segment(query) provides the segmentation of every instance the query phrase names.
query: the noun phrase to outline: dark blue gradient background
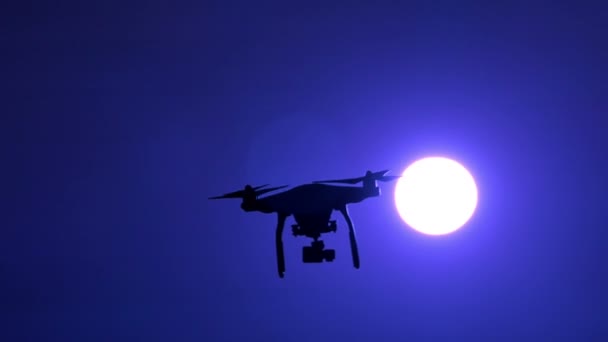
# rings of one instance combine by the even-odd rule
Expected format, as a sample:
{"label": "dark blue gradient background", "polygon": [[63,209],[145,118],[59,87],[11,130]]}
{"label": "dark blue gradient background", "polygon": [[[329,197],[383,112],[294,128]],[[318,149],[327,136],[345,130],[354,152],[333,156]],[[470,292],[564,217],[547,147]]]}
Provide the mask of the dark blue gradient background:
{"label": "dark blue gradient background", "polygon": [[[457,1],[399,2],[219,2],[203,1],[188,3],[151,1],[147,2],[17,3],[2,10],[2,78],[3,192],[6,196],[0,240],[1,341],[598,341],[608,339],[607,172],[608,10],[599,3],[513,1],[508,4]],[[285,234],[287,277],[281,281],[275,274],[274,215],[241,212],[238,201],[208,201],[207,197],[238,189],[247,184],[293,184],[324,178],[359,176],[369,169],[402,171],[412,160],[427,155],[445,155],[463,162],[477,178],[480,194],[479,208],[468,225],[457,233],[437,239],[419,234],[403,225],[393,204],[393,184],[384,184],[383,195],[350,208],[359,236],[362,269],[352,269],[345,223],[338,215],[338,232],[325,240],[338,251],[334,264],[302,265],[300,248],[309,241]]]}

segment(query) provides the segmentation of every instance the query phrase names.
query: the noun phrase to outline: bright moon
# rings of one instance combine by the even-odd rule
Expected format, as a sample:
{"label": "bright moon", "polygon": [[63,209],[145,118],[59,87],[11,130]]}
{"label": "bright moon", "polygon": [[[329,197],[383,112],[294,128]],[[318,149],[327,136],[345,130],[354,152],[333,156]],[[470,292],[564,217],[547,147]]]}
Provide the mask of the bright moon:
{"label": "bright moon", "polygon": [[419,232],[430,235],[442,235],[454,232],[463,226],[472,216],[477,206],[478,194],[475,182],[471,174],[459,163],[451,159],[440,157],[429,157],[416,161],[407,167],[396,185],[394,196],[397,209],[401,217],[407,225]]}

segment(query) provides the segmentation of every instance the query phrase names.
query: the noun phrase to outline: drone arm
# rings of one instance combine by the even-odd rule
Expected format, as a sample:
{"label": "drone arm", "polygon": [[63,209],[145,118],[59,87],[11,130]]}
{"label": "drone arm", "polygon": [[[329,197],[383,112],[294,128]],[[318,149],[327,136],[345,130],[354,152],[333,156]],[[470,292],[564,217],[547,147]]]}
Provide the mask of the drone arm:
{"label": "drone arm", "polygon": [[351,248],[352,258],[354,267],[357,269],[360,267],[359,255],[355,231],[354,226],[349,214],[347,206],[343,206],[345,207],[340,208],[340,211],[344,217],[347,223],[349,230],[349,236]]}
{"label": "drone arm", "polygon": [[363,180],[363,177],[358,177],[358,178],[338,179],[327,180],[319,181],[314,181],[313,183],[317,184],[322,183],[336,183],[351,184],[355,184]]}
{"label": "drone arm", "polygon": [[284,226],[287,216],[283,214],[279,213],[278,216],[278,220],[276,230],[275,238],[277,258],[278,273],[280,278],[284,278],[285,268],[285,263],[283,247],[282,236]]}

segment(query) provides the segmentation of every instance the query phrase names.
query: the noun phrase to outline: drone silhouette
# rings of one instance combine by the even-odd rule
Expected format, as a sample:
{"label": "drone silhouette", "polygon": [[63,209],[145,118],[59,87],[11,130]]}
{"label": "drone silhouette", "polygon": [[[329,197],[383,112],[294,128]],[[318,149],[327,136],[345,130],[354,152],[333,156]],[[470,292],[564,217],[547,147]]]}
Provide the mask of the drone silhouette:
{"label": "drone silhouette", "polygon": [[[401,176],[384,175],[390,170],[384,170],[377,172],[367,171],[364,177],[318,181],[301,185],[285,191],[259,198],[261,195],[287,187],[287,185],[267,188],[268,184],[255,187],[248,185],[242,190],[224,194],[220,196],[211,197],[208,199],[221,199],[238,198],[242,199],[241,208],[246,212],[276,213],[278,218],[275,237],[276,243],[277,264],[279,277],[283,278],[285,271],[285,263],[282,238],[286,218],[292,215],[297,224],[292,225],[292,232],[294,236],[303,236],[314,239],[311,246],[303,247],[302,259],[304,263],[311,263],[332,262],[335,258],[335,249],[325,249],[324,243],[320,238],[323,233],[336,232],[337,228],[336,220],[331,220],[331,215],[334,210],[339,211],[344,217],[348,226],[353,265],[357,270],[360,266],[359,255],[354,226],[348,210],[348,204],[358,203],[370,197],[380,196],[380,189],[377,185],[377,181],[385,182],[395,180]],[[360,187],[323,184],[332,183],[352,184],[363,183]]]}

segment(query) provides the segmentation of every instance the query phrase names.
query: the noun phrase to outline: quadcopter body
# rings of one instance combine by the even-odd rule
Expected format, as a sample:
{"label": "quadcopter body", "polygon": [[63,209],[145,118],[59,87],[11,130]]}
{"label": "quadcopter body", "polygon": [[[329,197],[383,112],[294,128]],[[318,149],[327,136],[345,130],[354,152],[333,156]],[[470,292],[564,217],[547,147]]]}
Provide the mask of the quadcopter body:
{"label": "quadcopter body", "polygon": [[[277,256],[277,265],[279,276],[284,278],[285,266],[282,238],[285,222],[288,216],[293,216],[297,224],[291,225],[293,236],[304,236],[313,239],[311,245],[303,248],[302,258],[304,263],[332,262],[335,258],[335,250],[325,248],[324,242],[320,238],[323,233],[336,232],[337,228],[336,220],[331,220],[331,215],[334,210],[340,212],[344,217],[348,226],[352,258],[354,267],[358,269],[360,265],[356,236],[354,226],[348,210],[348,205],[360,202],[368,198],[379,196],[381,192],[376,181],[391,181],[399,176],[386,176],[387,170],[377,172],[367,171],[366,176],[355,178],[319,181],[308,184],[300,185],[285,191],[260,198],[263,194],[282,189],[288,186],[282,186],[269,188],[265,185],[256,187],[246,185],[245,189],[210,198],[211,199],[242,198],[241,208],[247,212],[277,213],[277,223],[275,237]],[[363,184],[360,186],[346,186],[326,184],[326,183]]]}

